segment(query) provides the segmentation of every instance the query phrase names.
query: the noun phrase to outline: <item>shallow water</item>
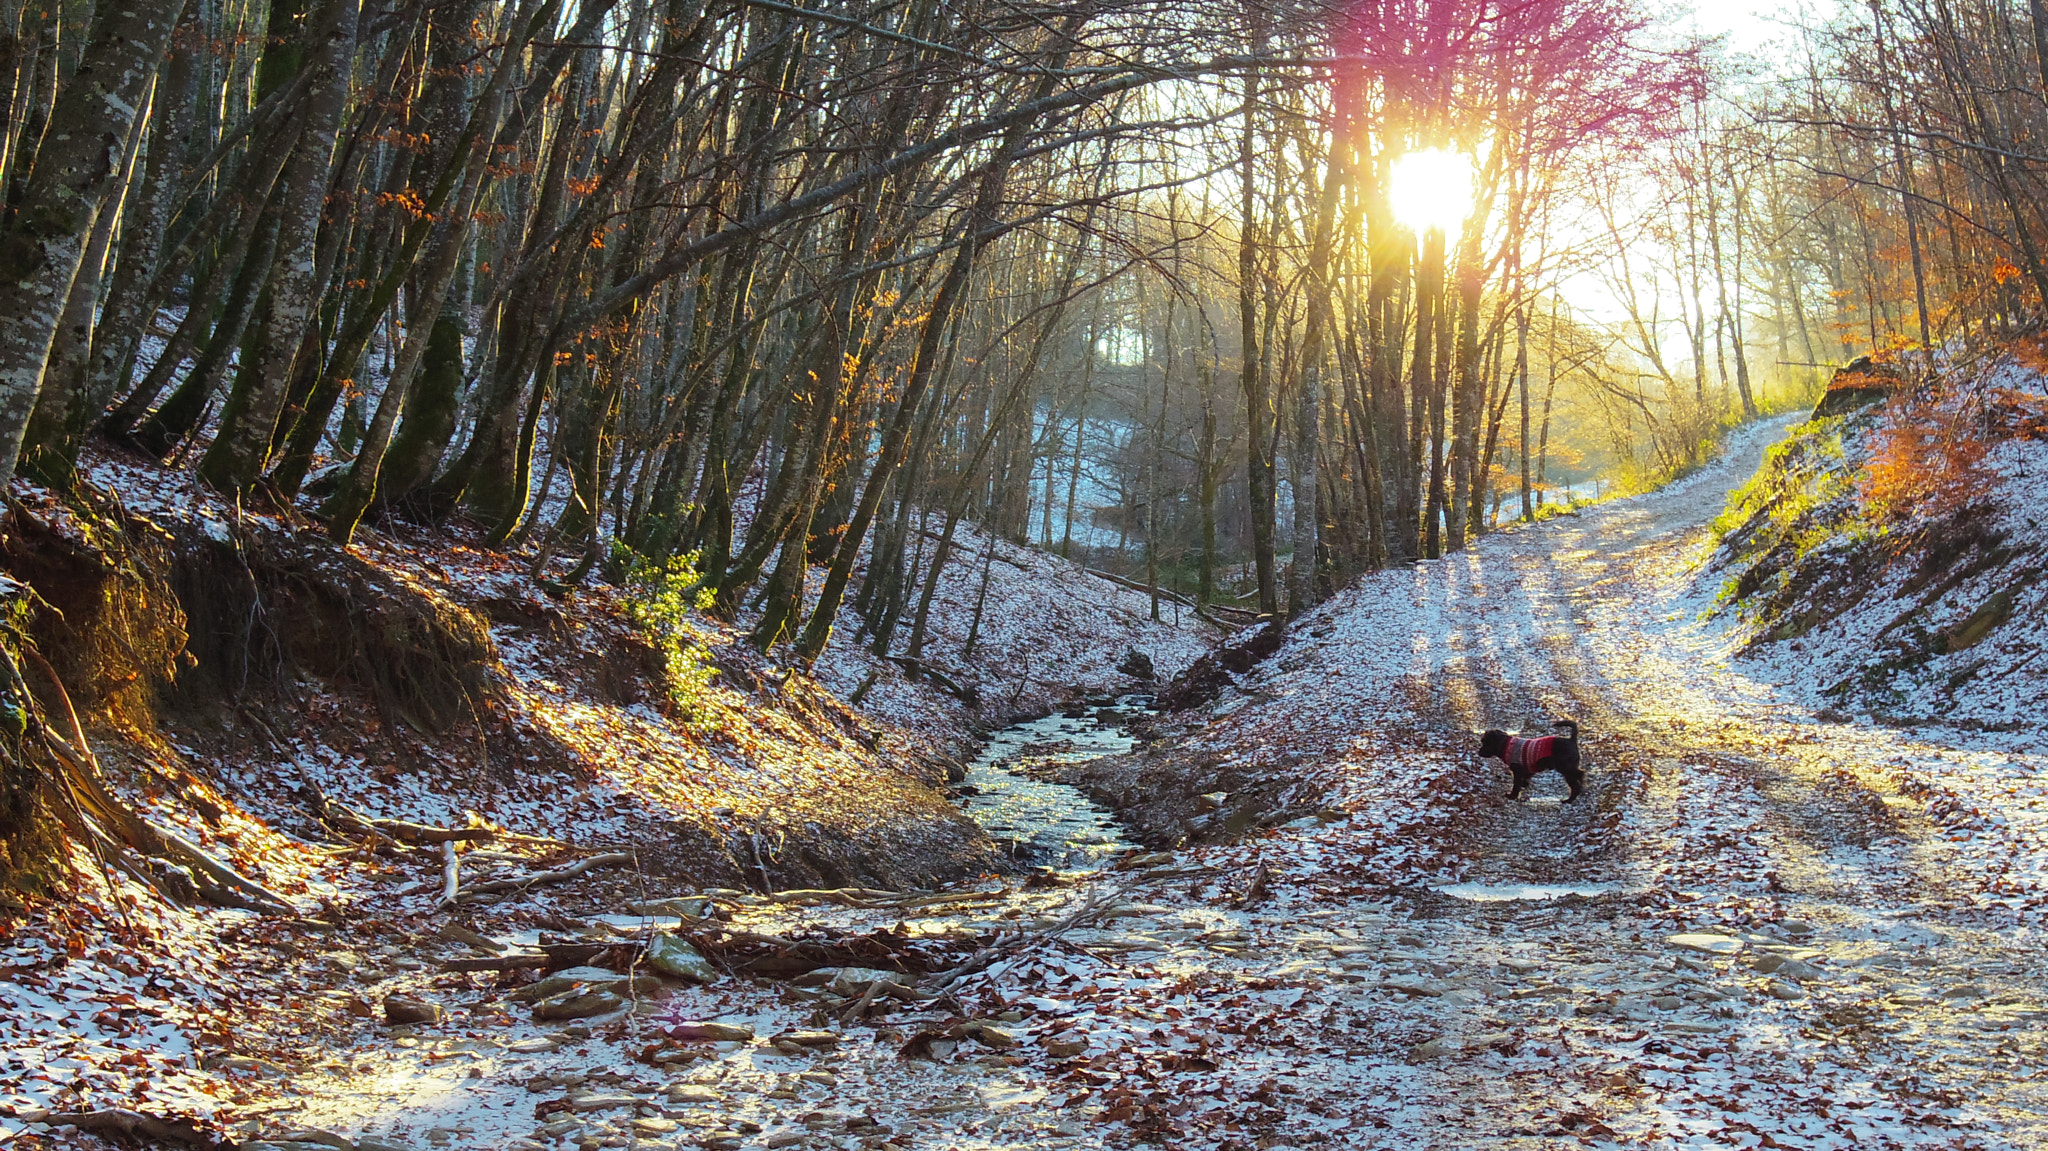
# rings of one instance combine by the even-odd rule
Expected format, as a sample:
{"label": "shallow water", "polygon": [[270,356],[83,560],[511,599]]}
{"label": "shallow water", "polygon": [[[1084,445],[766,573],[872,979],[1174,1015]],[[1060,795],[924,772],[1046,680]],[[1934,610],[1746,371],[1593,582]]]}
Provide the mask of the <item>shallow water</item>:
{"label": "shallow water", "polygon": [[1122,724],[1150,711],[1150,697],[1125,695],[1106,707],[1092,707],[1085,719],[1056,715],[1015,725],[995,734],[968,768],[964,785],[977,791],[962,799],[961,808],[1018,861],[1068,870],[1093,870],[1137,846],[1126,838],[1112,814],[1072,786],[1031,776],[1033,771],[1050,764],[1075,763],[1128,751],[1136,742]]}

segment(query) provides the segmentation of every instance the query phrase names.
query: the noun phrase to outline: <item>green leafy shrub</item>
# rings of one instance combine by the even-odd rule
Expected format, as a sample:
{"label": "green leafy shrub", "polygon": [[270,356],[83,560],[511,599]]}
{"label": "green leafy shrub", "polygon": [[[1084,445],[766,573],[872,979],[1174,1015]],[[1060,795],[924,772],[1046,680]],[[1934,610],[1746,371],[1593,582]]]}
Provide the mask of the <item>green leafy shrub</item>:
{"label": "green leafy shrub", "polygon": [[625,609],[629,620],[642,631],[661,655],[665,684],[669,697],[686,719],[700,719],[711,702],[711,683],[717,671],[709,662],[708,650],[692,618],[710,607],[715,593],[703,585],[696,552],[657,561],[615,544],[615,559],[624,567]]}

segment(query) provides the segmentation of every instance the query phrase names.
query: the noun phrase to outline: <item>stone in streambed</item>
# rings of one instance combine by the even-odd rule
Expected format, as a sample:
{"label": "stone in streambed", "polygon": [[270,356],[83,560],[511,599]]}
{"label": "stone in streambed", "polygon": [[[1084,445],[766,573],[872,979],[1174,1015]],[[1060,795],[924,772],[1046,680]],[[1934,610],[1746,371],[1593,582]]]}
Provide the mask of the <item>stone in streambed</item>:
{"label": "stone in streambed", "polygon": [[676,1039],[718,1042],[750,1042],[756,1035],[751,1025],[698,1021],[685,1021],[666,1029],[666,1035]]}
{"label": "stone in streambed", "polygon": [[1760,973],[1773,975],[1779,979],[1799,983],[1805,983],[1823,980],[1827,977],[1821,969],[1801,960],[1766,953],[1757,956],[1748,964]]}
{"label": "stone in streambed", "polygon": [[357,1145],[355,1141],[336,1133],[320,1129],[298,1129],[286,1133],[280,1137],[283,1142],[305,1144],[336,1149],[336,1151],[356,1151]]}
{"label": "stone in streambed", "polygon": [[618,1094],[592,1094],[564,1100],[567,1109],[576,1113],[583,1114],[634,1107],[640,1104],[640,1098],[632,1095]]}
{"label": "stone in streambed", "polygon": [[394,994],[386,996],[382,1004],[386,1023],[393,1026],[415,1024],[438,1024],[445,1018],[445,1012],[441,1005],[414,998]]}
{"label": "stone in streambed", "polygon": [[644,955],[646,963],[655,970],[678,979],[707,984],[718,980],[722,974],[691,941],[666,932],[655,932]]}
{"label": "stone in streambed", "polygon": [[668,1088],[664,1094],[666,1099],[672,1104],[711,1104],[720,1102],[724,1099],[720,1093],[709,1087],[691,1084],[678,1084]]}
{"label": "stone in streambed", "polygon": [[712,918],[715,910],[715,903],[710,897],[696,896],[692,897],[672,897],[661,899],[628,903],[625,909],[632,914],[647,916],[670,916],[679,918],[698,919]]}
{"label": "stone in streambed", "polygon": [[1730,956],[1742,951],[1745,945],[1742,941],[1725,935],[1705,933],[1683,933],[1667,937],[1667,945],[1681,949],[1714,956]]}
{"label": "stone in streambed", "polygon": [[1796,984],[1774,980],[1767,985],[1766,991],[1774,998],[1785,1001],[1796,1001],[1805,997],[1806,992]]}
{"label": "stone in streambed", "polygon": [[827,1048],[836,1046],[840,1040],[840,1035],[829,1031],[815,1030],[799,1030],[779,1034],[773,1037],[773,1042],[778,1044],[786,1043],[805,1048]]}
{"label": "stone in streambed", "polygon": [[1410,1049],[1409,1056],[1412,1061],[1431,1061],[1457,1054],[1462,1050],[1458,1042],[1440,1037],[1417,1044]]}
{"label": "stone in streambed", "polygon": [[534,1003],[534,1017],[541,1020],[559,1020],[587,1018],[619,1011],[628,1005],[622,997],[608,990],[595,989],[591,990],[572,990]]}

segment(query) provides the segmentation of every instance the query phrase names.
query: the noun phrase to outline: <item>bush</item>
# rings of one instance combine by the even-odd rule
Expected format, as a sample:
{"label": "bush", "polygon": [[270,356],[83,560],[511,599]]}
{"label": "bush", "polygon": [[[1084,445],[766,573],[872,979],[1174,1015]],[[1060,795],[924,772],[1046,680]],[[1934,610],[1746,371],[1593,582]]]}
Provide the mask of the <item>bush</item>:
{"label": "bush", "polygon": [[711,700],[710,685],[717,670],[709,664],[708,650],[691,618],[712,606],[714,591],[701,586],[702,578],[696,567],[699,555],[695,552],[658,562],[615,543],[615,558],[624,566],[625,609],[629,620],[645,634],[661,656],[667,695],[687,720],[700,719]]}

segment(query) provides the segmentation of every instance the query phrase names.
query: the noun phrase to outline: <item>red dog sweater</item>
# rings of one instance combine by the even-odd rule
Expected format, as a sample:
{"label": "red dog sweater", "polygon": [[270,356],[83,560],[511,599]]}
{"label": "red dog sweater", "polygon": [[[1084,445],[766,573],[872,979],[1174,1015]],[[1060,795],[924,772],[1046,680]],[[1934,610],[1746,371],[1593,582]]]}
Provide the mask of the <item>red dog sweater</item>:
{"label": "red dog sweater", "polygon": [[1546,736],[1530,738],[1510,738],[1502,759],[1510,768],[1534,769],[1541,761],[1549,756],[1560,737]]}

